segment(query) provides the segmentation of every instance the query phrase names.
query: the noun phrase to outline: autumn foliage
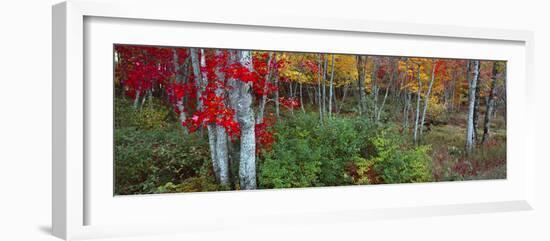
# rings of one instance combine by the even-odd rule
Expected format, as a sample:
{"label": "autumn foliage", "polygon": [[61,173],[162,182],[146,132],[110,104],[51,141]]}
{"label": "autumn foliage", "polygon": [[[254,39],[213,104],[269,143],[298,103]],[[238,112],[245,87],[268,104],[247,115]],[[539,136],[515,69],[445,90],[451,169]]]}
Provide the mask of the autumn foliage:
{"label": "autumn foliage", "polygon": [[506,63],[502,61],[312,53],[148,46],[116,44],[114,50],[115,118],[115,148],[116,194],[204,191],[376,184],[506,178]]}

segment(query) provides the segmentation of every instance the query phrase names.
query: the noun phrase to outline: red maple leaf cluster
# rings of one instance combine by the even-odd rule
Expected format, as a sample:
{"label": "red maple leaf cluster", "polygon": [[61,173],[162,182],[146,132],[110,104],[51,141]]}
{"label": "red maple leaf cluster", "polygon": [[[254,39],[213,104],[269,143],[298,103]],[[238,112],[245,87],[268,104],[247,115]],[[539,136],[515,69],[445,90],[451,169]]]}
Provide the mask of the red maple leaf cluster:
{"label": "red maple leaf cluster", "polygon": [[269,150],[271,149],[274,142],[275,142],[274,133],[271,129],[271,128],[275,122],[275,118],[264,118],[264,121],[255,125],[256,148],[256,154],[260,154],[262,150]]}
{"label": "red maple leaf cluster", "polygon": [[279,100],[280,103],[284,106],[289,109],[294,109],[300,107],[300,103],[297,99],[297,98],[288,97],[286,98],[284,97],[280,97]]}
{"label": "red maple leaf cluster", "polygon": [[[237,61],[230,62],[230,50],[204,50],[205,65],[200,66],[201,76],[195,76],[191,64],[184,64],[190,56],[189,48],[172,48],[125,45],[116,45],[115,50],[117,54],[117,64],[115,71],[128,96],[132,98],[139,98],[138,93],[143,96],[146,91],[156,90],[163,91],[159,96],[165,96],[168,103],[172,105],[175,113],[180,114],[183,110],[189,117],[182,124],[192,132],[212,124],[224,127],[230,137],[234,138],[240,136],[240,127],[235,117],[237,111],[228,106],[227,93],[233,88],[228,85],[228,79],[233,79],[247,83],[252,83],[253,93],[259,97],[276,91],[276,86],[269,82],[265,82],[271,68],[281,68],[285,65],[283,61],[268,61],[268,53],[253,56],[253,68],[249,69]],[[265,122],[258,124],[256,130],[258,147],[261,149],[270,147],[274,140],[273,135],[269,130],[272,122]],[[183,73],[187,73],[185,80],[175,81],[177,75],[183,77]],[[285,100],[284,106],[295,106],[294,102]],[[181,67],[185,65],[188,69],[181,68],[176,74],[175,64]]]}
{"label": "red maple leaf cluster", "polygon": [[434,63],[436,64],[435,71],[436,75],[440,75],[444,74],[444,73],[446,70],[446,66],[445,61],[439,60],[438,60]]}
{"label": "red maple leaf cluster", "polygon": [[316,62],[308,59],[304,59],[300,64],[300,67],[307,71],[310,71],[312,73],[317,73],[319,72],[319,68],[317,63],[314,63]]}
{"label": "red maple leaf cluster", "polygon": [[159,89],[168,79],[172,77],[174,73],[172,52],[169,48],[138,46],[116,45],[115,48],[118,54],[119,66],[116,71],[117,71],[118,76],[121,76],[121,84],[125,87],[127,95],[133,98],[138,93],[142,93],[154,89]]}
{"label": "red maple leaf cluster", "polygon": [[[202,108],[195,111],[190,119],[189,118],[186,124],[190,131],[195,131],[200,128],[204,128],[211,124],[213,124],[224,127],[228,135],[233,138],[240,136],[240,128],[239,124],[235,119],[235,115],[236,111],[231,108],[227,105],[226,91],[230,89],[225,78],[228,74],[229,69],[224,67],[228,64],[228,54],[224,51],[215,52],[207,51],[205,53],[205,66],[201,66],[201,72],[206,73],[206,80],[201,80],[207,83],[199,98],[202,103]],[[220,78],[223,74],[224,78]]]}

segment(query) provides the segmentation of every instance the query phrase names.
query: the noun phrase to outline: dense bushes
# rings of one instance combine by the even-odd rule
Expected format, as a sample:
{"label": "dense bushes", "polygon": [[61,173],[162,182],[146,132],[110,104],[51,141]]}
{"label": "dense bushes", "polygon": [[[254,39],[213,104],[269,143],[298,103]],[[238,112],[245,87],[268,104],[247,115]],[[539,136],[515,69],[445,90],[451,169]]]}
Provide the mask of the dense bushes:
{"label": "dense bushes", "polygon": [[261,188],[277,188],[323,186],[334,186],[356,184],[383,183],[421,182],[431,180],[430,158],[428,154],[428,147],[424,146],[416,148],[410,147],[404,147],[400,137],[392,133],[391,129],[373,124],[364,118],[347,118],[329,119],[322,126],[315,115],[300,114],[279,123],[275,126],[276,142],[270,152],[264,153],[264,158],[259,165],[259,182]]}
{"label": "dense bushes", "polygon": [[164,192],[170,192],[176,190],[208,191],[216,188],[211,173],[211,164],[208,143],[198,134],[183,135],[182,128],[173,124],[168,124],[165,118],[170,118],[162,107],[150,108],[146,106],[139,110],[134,110],[129,104],[115,106],[117,113],[115,121],[114,145],[115,181],[115,194],[138,194]]}
{"label": "dense bushes", "polygon": [[[391,128],[374,124],[366,118],[346,117],[328,119],[321,125],[317,115],[297,113],[278,123],[273,127],[276,140],[272,148],[260,154],[258,160],[258,179],[260,188],[278,188],[332,186],[362,184],[418,182],[431,180],[430,158],[427,154],[428,147],[413,148],[404,146],[400,136],[396,135]],[[146,106],[135,111],[128,103],[116,107],[118,112],[115,122],[115,194],[136,194],[225,190],[216,184],[213,176],[207,139],[199,133],[185,134],[180,127],[174,124],[168,124],[171,117],[162,107],[150,108]]]}
{"label": "dense bushes", "polygon": [[196,136],[191,136],[187,138],[183,138],[181,132],[174,128],[166,130],[148,131],[128,127],[115,130],[115,193],[120,194],[145,193],[155,193],[158,187],[170,182],[177,184],[184,182],[187,178],[202,176],[207,177],[210,171],[210,155],[208,149],[208,145],[203,139]]}
{"label": "dense bushes", "polygon": [[356,158],[361,155],[361,151],[367,149],[367,137],[373,135],[375,129],[368,122],[358,118],[349,118],[329,119],[321,126],[317,116],[308,114],[298,114],[283,122],[277,123],[274,131],[277,140],[272,150],[264,155],[264,159],[260,164],[259,179],[261,188],[307,187],[312,186],[329,186],[351,184],[352,180],[346,172],[346,166]]}
{"label": "dense bushes", "polygon": [[376,182],[387,183],[399,183],[422,182],[431,181],[432,177],[431,166],[431,159],[428,154],[429,148],[428,146],[402,148],[402,142],[399,138],[378,136],[379,137],[374,138],[373,143],[376,151],[376,155],[370,159],[373,164],[374,169],[380,179]]}

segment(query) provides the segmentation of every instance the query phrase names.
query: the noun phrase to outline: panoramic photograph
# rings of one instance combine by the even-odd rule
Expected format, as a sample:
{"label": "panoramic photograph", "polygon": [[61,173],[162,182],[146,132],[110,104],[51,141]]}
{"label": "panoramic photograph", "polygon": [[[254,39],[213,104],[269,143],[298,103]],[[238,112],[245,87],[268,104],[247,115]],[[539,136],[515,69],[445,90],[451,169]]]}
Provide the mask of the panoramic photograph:
{"label": "panoramic photograph", "polygon": [[399,56],[362,55],[325,53],[154,46],[115,44],[113,48],[114,134],[114,195],[231,191],[263,189],[300,188],[506,179],[506,61]]}

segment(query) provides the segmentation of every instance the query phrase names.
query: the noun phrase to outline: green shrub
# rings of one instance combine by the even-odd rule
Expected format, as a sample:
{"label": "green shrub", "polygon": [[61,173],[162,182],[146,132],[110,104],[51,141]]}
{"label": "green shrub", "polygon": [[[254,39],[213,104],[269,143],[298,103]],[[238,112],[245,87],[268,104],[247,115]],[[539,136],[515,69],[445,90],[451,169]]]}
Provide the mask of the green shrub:
{"label": "green shrub", "polygon": [[316,130],[317,136],[316,135],[317,145],[321,147],[321,172],[320,181],[323,185],[328,186],[351,184],[353,182],[346,173],[345,169],[347,165],[362,154],[361,151],[365,149],[365,155],[369,142],[369,138],[373,138],[375,128],[369,122],[364,119],[358,118],[348,118],[344,117],[327,120],[325,124]]}
{"label": "green shrub", "polygon": [[170,182],[178,184],[183,182],[190,178],[210,175],[211,165],[209,150],[208,145],[203,139],[195,135],[190,135],[184,138],[179,130],[175,127],[164,131],[156,130],[142,130],[131,127],[115,129],[115,144],[114,148],[115,176],[115,194],[123,194],[156,193],[158,187]]}
{"label": "green shrub", "polygon": [[264,153],[263,158],[259,165],[259,183],[261,188],[278,188],[324,186],[347,185],[355,183],[347,172],[346,167],[357,158],[366,155],[369,138],[374,136],[376,129],[368,120],[361,118],[350,118],[344,117],[332,119],[327,119],[322,126],[319,122],[318,116],[310,114],[296,114],[296,115],[276,124],[274,128],[276,141],[271,151]]}
{"label": "green shrub", "polygon": [[399,183],[422,182],[427,182],[432,180],[431,165],[431,159],[428,154],[429,146],[422,146],[411,148],[402,148],[400,138],[387,133],[374,138],[373,143],[376,151],[376,155],[370,159],[373,163],[374,169],[377,173],[382,183]]}
{"label": "green shrub", "polygon": [[319,175],[321,171],[321,163],[320,161],[322,152],[320,147],[316,144],[313,138],[313,127],[317,125],[319,120],[309,115],[304,115],[297,118],[293,118],[275,125],[275,137],[277,141],[274,144],[271,151],[264,153],[264,160],[260,163],[259,174],[259,183],[261,188],[281,188],[317,186],[319,182]]}
{"label": "green shrub", "polygon": [[367,160],[367,159],[360,157],[356,157],[353,161],[352,165],[353,169],[353,174],[352,172],[353,178],[353,183],[356,184],[360,185],[367,184],[372,184],[374,183],[372,182],[376,180],[371,180],[372,171],[374,167],[374,163],[372,159]]}

